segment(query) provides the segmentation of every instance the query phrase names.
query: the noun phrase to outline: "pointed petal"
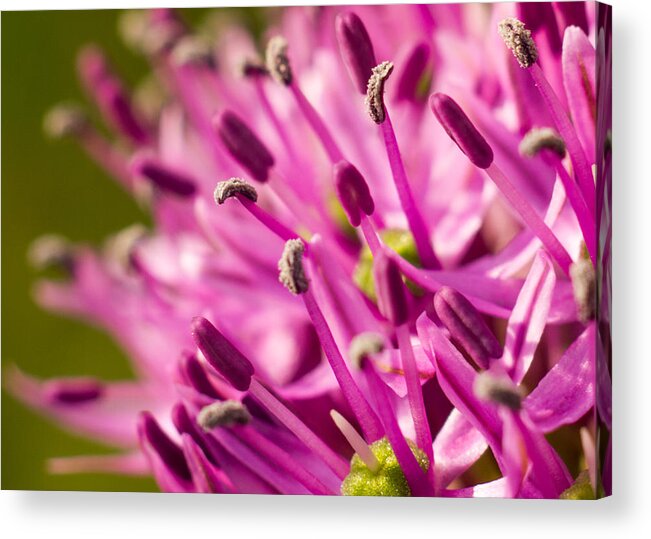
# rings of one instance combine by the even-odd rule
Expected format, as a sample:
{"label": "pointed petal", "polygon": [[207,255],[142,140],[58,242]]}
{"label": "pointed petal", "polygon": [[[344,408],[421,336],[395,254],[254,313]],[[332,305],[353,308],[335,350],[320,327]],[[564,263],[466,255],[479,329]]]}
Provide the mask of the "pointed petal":
{"label": "pointed petal", "polygon": [[558,362],[546,375],[524,401],[523,404],[532,420],[543,432],[550,432],[563,425],[575,422],[587,412],[595,403],[594,373],[595,363],[595,324],[590,324],[586,329],[566,351]]}
{"label": "pointed petal", "polygon": [[508,324],[504,352],[501,361],[516,384],[521,382],[529,368],[546,324],[552,300],[556,279],[552,263],[548,256],[543,251],[539,251],[518,296]]}

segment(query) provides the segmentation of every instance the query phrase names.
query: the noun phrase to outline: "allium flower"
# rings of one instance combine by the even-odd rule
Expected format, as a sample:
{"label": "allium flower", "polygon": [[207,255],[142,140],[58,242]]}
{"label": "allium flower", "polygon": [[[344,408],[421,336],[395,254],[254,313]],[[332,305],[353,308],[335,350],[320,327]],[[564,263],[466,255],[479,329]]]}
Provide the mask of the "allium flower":
{"label": "allium flower", "polygon": [[67,278],[39,283],[36,295],[42,306],[101,325],[130,353],[137,379],[114,384],[80,377],[41,382],[13,369],[8,385],[18,397],[68,427],[123,450],[119,455],[56,459],[50,464],[54,472],[103,471],[152,474],[163,491],[188,492],[427,496],[592,497],[610,493],[609,279],[610,275],[610,9],[578,2],[525,4],[287,8],[266,33],[260,50],[251,36],[236,26],[194,33],[169,9],[128,14],[122,27],[127,40],[150,60],[156,83],[132,95],[99,48],[84,48],[78,62],[81,81],[115,137],[108,140],[76,106],[57,107],[45,118],[50,135],[72,137],[152,212],[153,228],[133,227],[112,236],[100,252],[53,237],[38,240],[31,253],[34,263],[62,267]]}

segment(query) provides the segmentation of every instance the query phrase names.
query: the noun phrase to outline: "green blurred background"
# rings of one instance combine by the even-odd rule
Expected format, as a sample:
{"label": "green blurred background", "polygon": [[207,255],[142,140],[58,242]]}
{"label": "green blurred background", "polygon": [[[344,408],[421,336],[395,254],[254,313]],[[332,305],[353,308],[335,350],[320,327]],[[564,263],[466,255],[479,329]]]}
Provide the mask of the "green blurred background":
{"label": "green blurred background", "polygon": [[[31,289],[38,276],[27,266],[25,254],[31,241],[43,233],[56,232],[73,240],[98,244],[110,233],[136,222],[146,222],[147,218],[119,186],[88,159],[73,142],[49,141],[44,137],[41,126],[44,112],[61,100],[79,100],[84,98],[74,71],[76,51],[83,45],[92,41],[102,46],[128,83],[136,84],[148,70],[145,61],[127,49],[118,38],[117,22],[121,12],[110,10],[90,11],[2,12],[2,366],[16,364],[29,373],[42,377],[66,375],[92,375],[107,379],[132,377],[127,358],[109,337],[97,329],[42,311],[32,300]],[[107,475],[49,475],[44,462],[51,457],[109,452],[107,448],[64,432],[46,419],[25,408],[3,390],[2,397],[2,489],[52,490],[145,491],[157,490],[150,478],[129,478]],[[254,30],[259,30],[260,12],[246,9],[236,13],[219,10],[221,14],[241,17]],[[181,10],[182,17],[193,25],[206,16],[206,9]]]}

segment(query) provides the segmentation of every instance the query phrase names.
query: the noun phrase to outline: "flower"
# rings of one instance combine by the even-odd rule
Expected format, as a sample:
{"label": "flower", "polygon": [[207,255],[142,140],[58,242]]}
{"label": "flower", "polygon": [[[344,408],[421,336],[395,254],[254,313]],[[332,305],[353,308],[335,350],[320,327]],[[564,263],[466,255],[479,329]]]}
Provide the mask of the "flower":
{"label": "flower", "polygon": [[[596,65],[610,61],[607,12],[562,4],[401,6],[288,8],[269,30],[265,54],[259,54],[252,37],[237,26],[195,34],[169,9],[127,14],[123,27],[126,39],[150,60],[164,99],[157,107],[152,93],[131,94],[98,47],[82,50],[78,64],[82,82],[115,137],[106,139],[76,106],[57,107],[44,122],[50,135],[72,137],[153,213],[154,228],[131,227],[110,238],[100,252],[50,236],[35,243],[30,258],[39,265],[58,265],[67,278],[40,282],[36,294],[42,306],[101,325],[130,353],[137,379],[114,384],[81,377],[41,382],[14,368],[8,386],[22,400],[75,430],[122,449],[119,455],[55,459],[50,468],[56,472],[103,471],[152,474],[163,491],[186,492],[441,496],[572,497],[610,493],[610,460],[601,463],[600,450],[610,454],[610,387],[608,370],[610,150],[594,140],[604,135],[609,80],[596,79]],[[569,442],[553,439],[563,426],[574,435]],[[580,463],[567,458],[566,451],[582,454]]]}

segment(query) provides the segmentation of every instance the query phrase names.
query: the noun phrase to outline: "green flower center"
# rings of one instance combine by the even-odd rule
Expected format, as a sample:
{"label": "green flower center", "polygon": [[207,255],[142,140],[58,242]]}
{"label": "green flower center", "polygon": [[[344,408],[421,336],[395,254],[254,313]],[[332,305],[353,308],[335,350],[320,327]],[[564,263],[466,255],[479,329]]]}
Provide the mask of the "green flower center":
{"label": "green flower center", "polygon": [[[404,474],[399,464],[395,454],[387,438],[383,438],[371,444],[370,448],[379,463],[377,470],[370,469],[356,453],[352,458],[350,474],[344,479],[340,490],[344,496],[395,496],[406,497],[412,495]],[[427,471],[430,464],[428,459],[424,452],[417,447],[413,442],[408,441],[409,446],[423,471]]]}
{"label": "green flower center", "polygon": [[[408,230],[388,229],[379,233],[384,244],[414,266],[420,267],[421,263],[412,234]],[[373,257],[368,246],[366,244],[360,252],[359,260],[354,272],[353,279],[362,292],[370,299],[375,302],[377,300],[374,281],[372,272],[373,262]],[[422,290],[416,285],[407,279],[406,284],[414,295],[422,295]]]}

